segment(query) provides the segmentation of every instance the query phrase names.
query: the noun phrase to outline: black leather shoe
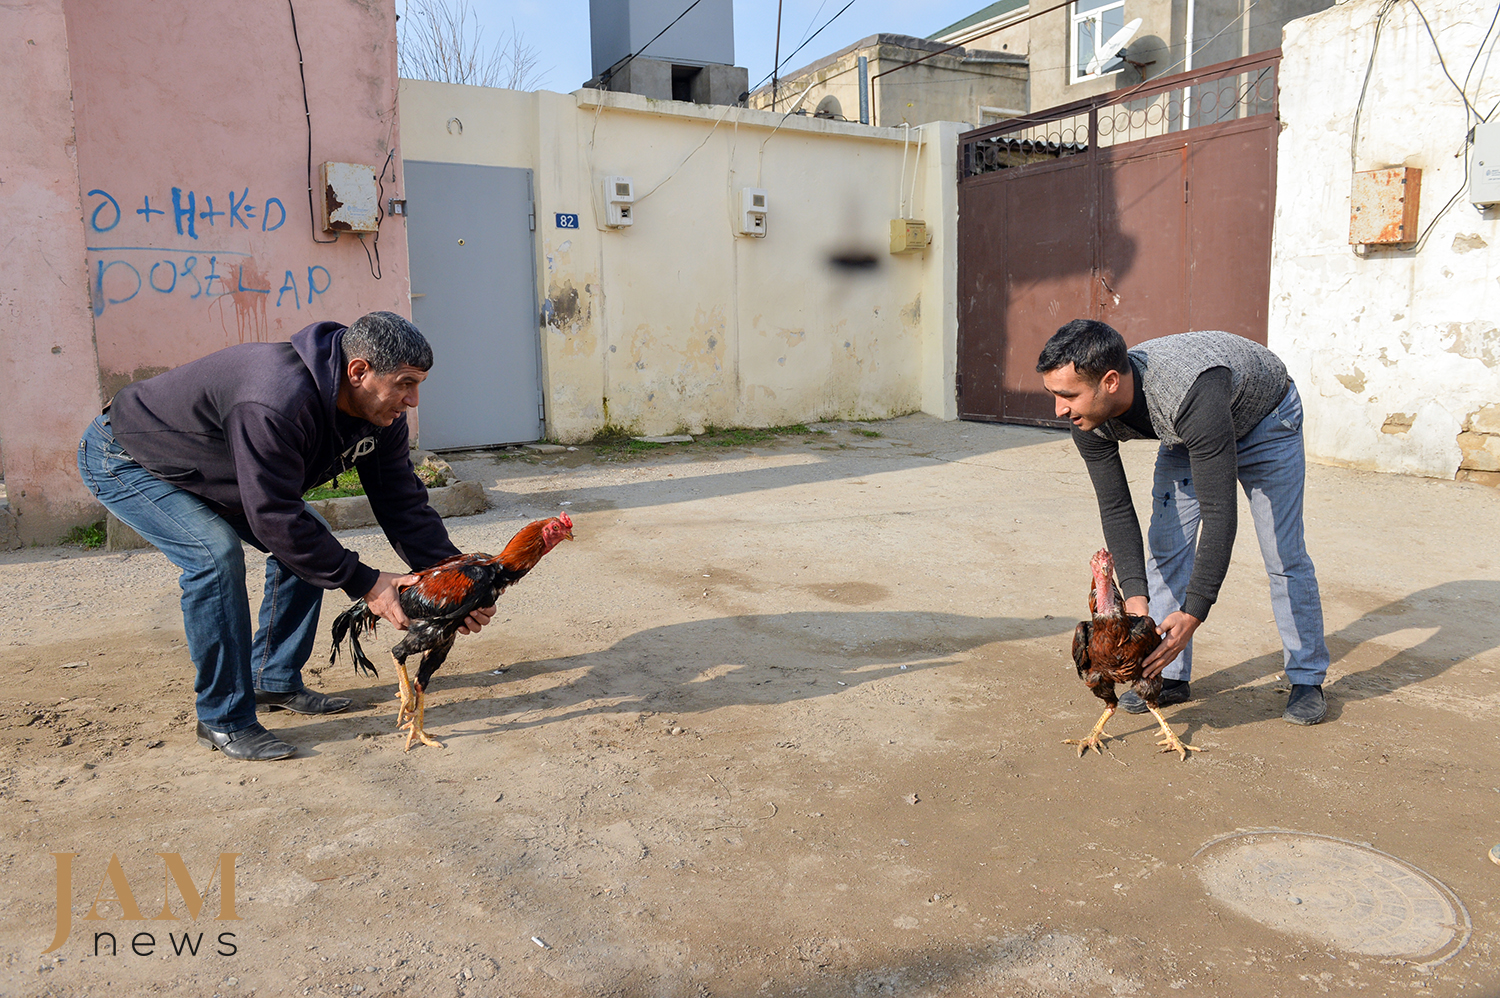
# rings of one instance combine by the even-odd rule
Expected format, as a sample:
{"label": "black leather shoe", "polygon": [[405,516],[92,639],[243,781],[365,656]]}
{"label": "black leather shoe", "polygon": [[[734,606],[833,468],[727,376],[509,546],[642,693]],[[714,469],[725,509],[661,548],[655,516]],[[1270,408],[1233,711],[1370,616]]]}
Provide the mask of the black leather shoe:
{"label": "black leather shoe", "polygon": [[255,694],[257,707],[266,711],[286,710],[305,715],[327,714],[340,712],[349,708],[353,702],[350,698],[333,697],[306,688],[297,691],[285,693],[257,690]]}
{"label": "black leather shoe", "polygon": [[[1163,681],[1162,691],[1158,700],[1158,707],[1164,707],[1189,701],[1191,699],[1190,682],[1168,679]],[[1132,690],[1127,690],[1119,699],[1119,706],[1130,714],[1144,714],[1150,709],[1145,701]]]}
{"label": "black leather shoe", "polygon": [[215,750],[222,751],[227,757],[242,761],[271,761],[285,758],[295,753],[295,747],[283,741],[258,723],[246,728],[230,732],[220,732],[209,728],[200,720],[197,725],[197,737],[200,744]]}
{"label": "black leather shoe", "polygon": [[1313,685],[1293,684],[1283,718],[1287,722],[1300,725],[1316,725],[1326,718],[1327,708],[1321,685]]}

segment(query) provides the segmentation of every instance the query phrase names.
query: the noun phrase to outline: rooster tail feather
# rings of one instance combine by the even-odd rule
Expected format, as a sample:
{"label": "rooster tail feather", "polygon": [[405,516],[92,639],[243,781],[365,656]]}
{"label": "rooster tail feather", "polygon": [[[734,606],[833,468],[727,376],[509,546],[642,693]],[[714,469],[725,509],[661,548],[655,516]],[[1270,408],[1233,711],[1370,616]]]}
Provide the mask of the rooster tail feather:
{"label": "rooster tail feather", "polygon": [[351,657],[358,673],[375,676],[378,672],[373,663],[364,652],[359,640],[360,635],[366,631],[374,634],[379,618],[370,611],[362,598],[354,603],[334,620],[332,627],[332,646],[329,660],[331,665],[335,663],[341,646],[347,637]]}

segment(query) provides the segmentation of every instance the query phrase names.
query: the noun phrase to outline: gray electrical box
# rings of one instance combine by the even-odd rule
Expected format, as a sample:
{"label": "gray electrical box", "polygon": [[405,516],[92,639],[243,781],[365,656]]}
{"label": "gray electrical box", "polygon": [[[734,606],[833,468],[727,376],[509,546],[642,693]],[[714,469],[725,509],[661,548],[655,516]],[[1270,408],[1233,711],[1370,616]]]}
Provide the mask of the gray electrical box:
{"label": "gray electrical box", "polygon": [[1471,202],[1478,206],[1500,205],[1500,120],[1489,122],[1482,122],[1475,126],[1473,147],[1471,157],[1469,196]]}

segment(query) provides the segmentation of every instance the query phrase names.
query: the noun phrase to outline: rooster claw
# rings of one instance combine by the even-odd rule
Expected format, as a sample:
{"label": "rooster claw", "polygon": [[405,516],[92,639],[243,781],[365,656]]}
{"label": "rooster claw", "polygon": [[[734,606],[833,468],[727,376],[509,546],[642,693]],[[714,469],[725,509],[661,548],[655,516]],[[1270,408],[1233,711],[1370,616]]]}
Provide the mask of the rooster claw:
{"label": "rooster claw", "polygon": [[1091,746],[1097,754],[1102,754],[1102,745],[1108,741],[1111,736],[1096,736],[1083,739],[1063,739],[1064,744],[1078,745],[1078,757],[1082,758]]}
{"label": "rooster claw", "polygon": [[1164,746],[1160,751],[1167,753],[1175,751],[1179,753],[1180,759],[1185,761],[1189,752],[1195,752],[1208,751],[1203,747],[1190,745],[1181,741],[1174,735],[1169,735],[1156,743],[1159,746]]}

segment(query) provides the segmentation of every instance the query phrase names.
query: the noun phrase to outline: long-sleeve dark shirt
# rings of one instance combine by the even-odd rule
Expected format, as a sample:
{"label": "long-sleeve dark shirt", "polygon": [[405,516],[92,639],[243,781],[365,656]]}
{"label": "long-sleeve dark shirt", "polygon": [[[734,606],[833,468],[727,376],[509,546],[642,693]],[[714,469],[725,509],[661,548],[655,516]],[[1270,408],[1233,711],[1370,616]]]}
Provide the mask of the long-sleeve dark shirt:
{"label": "long-sleeve dark shirt", "polygon": [[383,428],[337,410],[336,399],[342,373],[342,325],[323,321],[297,332],[288,343],[257,343],[232,346],[120,391],[109,405],[113,434],[129,455],[157,478],[200,496],[225,517],[245,522],[256,539],[299,577],[324,589],[340,588],[356,599],[372,589],[380,574],[343,545],[309,509],[301,496],[310,488],[351,467],[356,468],[377,519],[398,555],[413,568],[422,568],[458,553],[411,465],[406,415]]}
{"label": "long-sleeve dark shirt", "polygon": [[[1173,425],[1183,440],[1190,461],[1191,485],[1201,508],[1201,526],[1192,573],[1182,605],[1183,611],[1201,620],[1206,619],[1226,575],[1237,527],[1237,484],[1236,435],[1231,413],[1231,373],[1227,367],[1213,367],[1201,373],[1188,391]],[[1119,443],[1074,427],[1072,437],[1088,468],[1097,496],[1106,544],[1114,558],[1122,594],[1127,598],[1148,595],[1145,558],[1141,531],[1119,453]],[[1133,404],[1119,420],[1149,439],[1159,439],[1149,417],[1139,370],[1135,370]],[[1153,494],[1153,504],[1163,500]]]}

